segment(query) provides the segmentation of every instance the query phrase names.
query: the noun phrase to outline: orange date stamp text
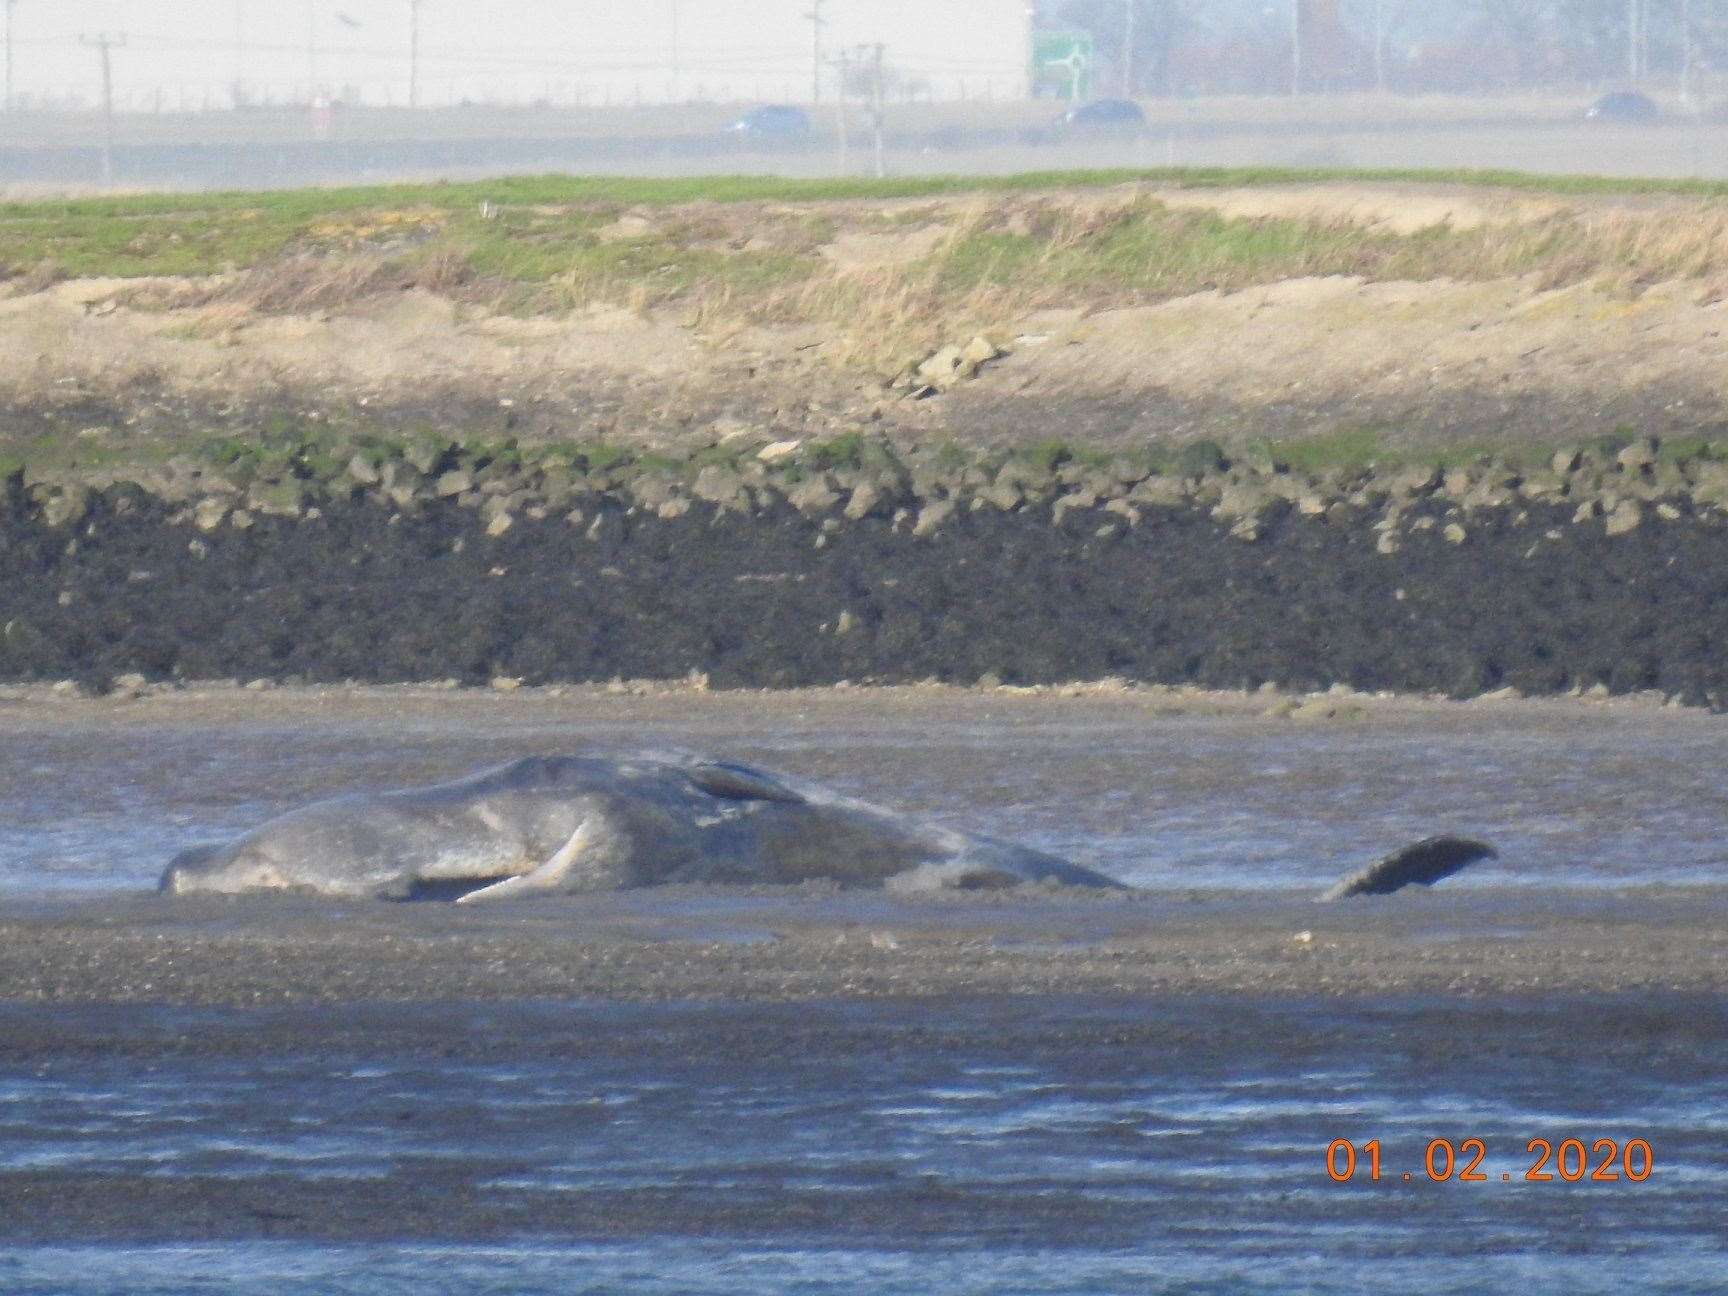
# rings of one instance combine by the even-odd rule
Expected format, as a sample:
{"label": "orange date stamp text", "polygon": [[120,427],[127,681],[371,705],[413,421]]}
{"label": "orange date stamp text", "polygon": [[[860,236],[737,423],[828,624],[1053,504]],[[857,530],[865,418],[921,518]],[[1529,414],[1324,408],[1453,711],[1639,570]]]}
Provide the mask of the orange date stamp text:
{"label": "orange date stamp text", "polygon": [[[1386,1178],[1409,1183],[1420,1178],[1435,1182],[1512,1182],[1515,1176],[1511,1170],[1492,1175],[1481,1168],[1489,1152],[1484,1140],[1470,1137],[1456,1143],[1443,1137],[1428,1140],[1419,1171],[1383,1172],[1381,1140],[1373,1139],[1357,1144],[1339,1137],[1326,1146],[1325,1167],[1328,1177],[1337,1184],[1356,1181],[1379,1182]],[[1599,1137],[1588,1144],[1579,1138],[1563,1138],[1557,1143],[1545,1138],[1530,1138],[1525,1151],[1531,1159],[1519,1178],[1524,1182],[1645,1182],[1654,1170],[1654,1156],[1650,1143],[1640,1137],[1624,1141]]]}

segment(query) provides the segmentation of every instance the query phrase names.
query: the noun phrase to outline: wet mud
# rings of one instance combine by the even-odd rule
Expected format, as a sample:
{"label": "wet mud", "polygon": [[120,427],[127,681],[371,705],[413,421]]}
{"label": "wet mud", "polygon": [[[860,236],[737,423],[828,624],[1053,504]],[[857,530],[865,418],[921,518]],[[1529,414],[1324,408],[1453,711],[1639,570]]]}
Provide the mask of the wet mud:
{"label": "wet mud", "polygon": [[1230,688],[1346,686],[1467,696],[1507,687],[1535,695],[1600,685],[1617,694],[1653,689],[1695,704],[1728,697],[1728,528],[1702,517],[1645,515],[1628,534],[1574,521],[1572,503],[1481,510],[1455,528],[1442,500],[1418,501],[1399,516],[1405,531],[1389,553],[1370,511],[1265,508],[1249,534],[1201,507],[1151,509],[1131,526],[1099,503],[1043,514],[962,508],[925,535],[907,517],[815,518],[780,500],[749,513],[695,501],[681,512],[602,506],[582,525],[518,512],[502,528],[449,500],[398,510],[365,499],[328,501],[295,517],[255,516],[244,527],[190,528],[172,505],[128,484],[96,493],[76,527],[51,526],[15,483],[0,511],[0,680],[78,679],[99,690],[121,674],[178,680],[573,682],[706,676],[716,686],[798,686],[850,681],[1048,682],[1107,677]]}

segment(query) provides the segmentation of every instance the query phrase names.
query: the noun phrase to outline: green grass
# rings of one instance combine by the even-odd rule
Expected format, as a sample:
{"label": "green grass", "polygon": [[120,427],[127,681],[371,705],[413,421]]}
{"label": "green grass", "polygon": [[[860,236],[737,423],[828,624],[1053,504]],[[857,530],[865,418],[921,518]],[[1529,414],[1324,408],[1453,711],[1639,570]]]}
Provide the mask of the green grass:
{"label": "green grass", "polygon": [[[669,179],[558,176],[514,177],[462,183],[304,189],[288,191],[142,195],[0,204],[0,266],[18,271],[50,261],[72,275],[193,275],[258,265],[292,248],[329,245],[315,231],[330,221],[382,212],[434,212],[443,235],[471,248],[477,262],[515,279],[541,279],[562,272],[560,245],[631,207],[660,208],[684,204],[784,203],[934,197],[966,193],[1012,195],[1140,183],[1194,189],[1337,182],[1404,181],[1504,188],[1561,195],[1666,194],[1699,198],[1728,198],[1728,182],[1530,175],[1517,172],[1254,168],[1036,171],[992,177],[940,176],[880,180],[722,176]],[[1018,252],[1009,245],[978,250],[998,252],[1005,267]],[[1241,257],[1264,256],[1250,241],[1239,248]],[[481,203],[491,204],[499,219],[481,221]],[[1117,251],[1127,258],[1137,250],[1128,243]],[[768,264],[763,273],[778,273],[786,267]]]}

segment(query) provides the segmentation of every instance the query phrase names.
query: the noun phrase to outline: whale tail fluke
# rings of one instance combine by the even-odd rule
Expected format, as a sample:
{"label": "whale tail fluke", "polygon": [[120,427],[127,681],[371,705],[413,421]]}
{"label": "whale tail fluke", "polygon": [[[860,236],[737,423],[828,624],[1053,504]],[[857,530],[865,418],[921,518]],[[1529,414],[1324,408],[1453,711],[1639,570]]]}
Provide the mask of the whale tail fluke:
{"label": "whale tail fluke", "polygon": [[1408,885],[1428,886],[1482,859],[1498,857],[1494,848],[1480,841],[1452,836],[1434,836],[1405,846],[1364,869],[1342,879],[1319,897],[1323,901],[1333,901],[1355,895],[1386,894]]}

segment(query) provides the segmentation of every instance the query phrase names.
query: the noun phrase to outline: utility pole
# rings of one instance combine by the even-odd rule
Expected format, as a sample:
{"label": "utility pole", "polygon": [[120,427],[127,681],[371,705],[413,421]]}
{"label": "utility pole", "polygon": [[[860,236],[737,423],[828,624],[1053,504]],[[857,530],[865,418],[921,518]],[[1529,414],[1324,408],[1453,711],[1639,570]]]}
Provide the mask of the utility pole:
{"label": "utility pole", "polygon": [[422,0],[408,0],[410,13],[410,57],[408,105],[411,110],[419,107],[419,79],[420,9]]}
{"label": "utility pole", "polygon": [[885,105],[884,76],[884,44],[878,42],[872,47],[872,116],[875,176],[880,179],[885,177],[884,145],[884,109]]}
{"label": "utility pole", "polygon": [[1124,0],[1124,19],[1121,93],[1123,98],[1134,98],[1135,27],[1137,0]]}
{"label": "utility pole", "polygon": [[16,0],[5,0],[5,13],[6,25],[4,55],[4,86],[3,97],[0,97],[0,110],[9,111],[13,106],[14,35],[14,11]]}
{"label": "utility pole", "polygon": [[847,98],[850,81],[850,57],[847,51],[843,50],[835,57],[838,70],[837,111],[837,129],[840,176],[845,177],[849,170],[849,143]]}
{"label": "utility pole", "polygon": [[114,173],[113,159],[115,130],[114,123],[111,60],[112,47],[126,45],[126,35],[112,36],[105,32],[93,36],[85,35],[80,37],[81,44],[98,49],[101,71],[104,126],[104,137],[101,162],[101,178],[104,188],[112,188]]}
{"label": "utility pole", "polygon": [[1644,5],[1643,0],[1628,0],[1628,77],[1635,85],[1642,79],[1642,60]]}
{"label": "utility pole", "polygon": [[1693,106],[1692,88],[1693,36],[1691,24],[1690,0],[1680,0],[1681,49],[1681,66],[1680,89],[1682,102],[1689,111]]}
{"label": "utility pole", "polygon": [[307,22],[307,45],[306,49],[308,86],[308,103],[318,98],[317,0],[307,0],[306,8]]}
{"label": "utility pole", "polygon": [[822,8],[823,0],[812,0],[812,9],[804,16],[812,25],[812,105],[819,105],[821,100],[822,29],[826,21],[822,16]]}
{"label": "utility pole", "polygon": [[1376,89],[1381,95],[1386,92],[1385,47],[1386,41],[1385,0],[1374,0],[1374,72]]}

